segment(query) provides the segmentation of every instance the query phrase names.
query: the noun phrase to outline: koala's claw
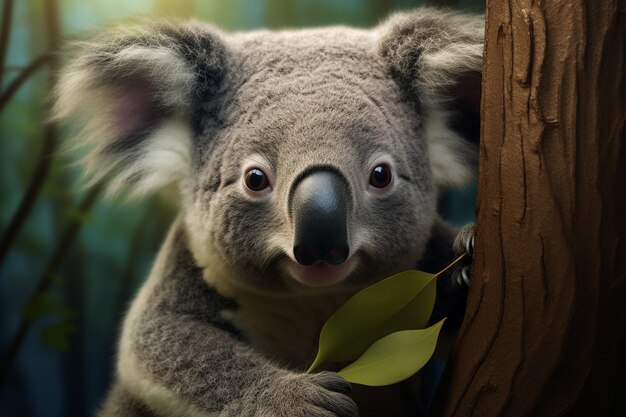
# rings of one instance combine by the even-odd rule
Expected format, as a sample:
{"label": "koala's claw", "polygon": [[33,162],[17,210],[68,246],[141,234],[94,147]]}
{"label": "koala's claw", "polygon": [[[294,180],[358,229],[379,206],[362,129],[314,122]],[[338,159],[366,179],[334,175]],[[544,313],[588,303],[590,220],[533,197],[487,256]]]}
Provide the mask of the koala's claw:
{"label": "koala's claw", "polygon": [[351,393],[352,389],[351,384],[338,374],[331,372],[321,372],[313,375],[318,381],[319,385],[329,390],[347,395]]}
{"label": "koala's claw", "polygon": [[474,236],[475,226],[472,224],[462,227],[456,237],[453,246],[453,250],[456,256],[458,256],[465,252],[469,255],[469,259],[464,259],[462,262],[462,267],[456,268],[452,274],[452,283],[458,288],[465,290],[469,289],[471,282],[471,266],[469,265],[474,252]]}
{"label": "koala's claw", "polygon": [[453,282],[457,287],[466,289],[470,287],[471,283],[471,266],[465,266],[454,271],[452,278]]}
{"label": "koala's claw", "polygon": [[460,255],[465,252],[471,257],[474,251],[474,239],[475,225],[473,224],[462,227],[457,235],[453,244],[453,249],[456,255]]}
{"label": "koala's claw", "polygon": [[469,254],[467,255],[473,256],[474,248],[474,239],[475,237],[473,232],[472,230],[471,238],[467,241],[466,246],[466,252]]}
{"label": "koala's claw", "polygon": [[348,396],[351,391],[351,386],[347,381],[337,374],[332,372],[322,372],[314,375],[318,381],[319,385],[327,389],[333,395],[322,395],[311,400],[316,405],[327,412],[330,412],[329,415],[341,417],[358,417],[358,408],[352,399]]}

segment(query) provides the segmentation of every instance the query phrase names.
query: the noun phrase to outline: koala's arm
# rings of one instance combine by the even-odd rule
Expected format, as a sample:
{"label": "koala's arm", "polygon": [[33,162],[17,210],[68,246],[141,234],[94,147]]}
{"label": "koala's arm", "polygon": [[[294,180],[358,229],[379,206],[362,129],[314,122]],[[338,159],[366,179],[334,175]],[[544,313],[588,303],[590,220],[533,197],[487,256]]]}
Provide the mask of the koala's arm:
{"label": "koala's arm", "polygon": [[120,346],[118,366],[118,379],[100,415],[108,416],[144,415],[143,409],[155,415],[178,416],[196,416],[216,415],[223,416],[260,415],[293,416],[356,416],[356,406],[348,395],[350,385],[336,374],[328,372],[312,375],[297,373],[276,366],[256,352],[219,316],[222,309],[235,307],[204,282],[201,272],[186,248],[186,240],[180,226],[175,226],[163,247],[150,277],[131,308],[125,323]]}

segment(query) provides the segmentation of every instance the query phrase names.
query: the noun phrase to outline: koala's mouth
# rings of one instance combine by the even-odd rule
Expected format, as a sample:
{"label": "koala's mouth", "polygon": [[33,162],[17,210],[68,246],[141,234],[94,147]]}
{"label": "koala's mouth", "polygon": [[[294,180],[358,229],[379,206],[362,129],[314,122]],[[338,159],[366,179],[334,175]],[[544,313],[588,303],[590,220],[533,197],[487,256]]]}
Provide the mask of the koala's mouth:
{"label": "koala's mouth", "polygon": [[309,286],[329,286],[343,281],[354,269],[355,265],[355,257],[351,257],[344,262],[338,265],[332,265],[324,261],[320,261],[311,266],[303,266],[292,261],[288,263],[287,268],[288,272],[296,281]]}

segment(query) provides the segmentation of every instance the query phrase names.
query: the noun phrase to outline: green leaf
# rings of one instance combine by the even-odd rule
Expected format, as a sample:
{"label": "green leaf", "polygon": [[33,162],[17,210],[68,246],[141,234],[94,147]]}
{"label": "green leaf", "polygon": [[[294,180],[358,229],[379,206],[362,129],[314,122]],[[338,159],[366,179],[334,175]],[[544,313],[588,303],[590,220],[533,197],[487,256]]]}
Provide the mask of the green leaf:
{"label": "green leaf", "polygon": [[35,320],[42,316],[50,314],[50,315],[54,315],[69,319],[74,318],[74,312],[69,308],[61,303],[61,301],[52,293],[44,293],[36,296],[22,308],[22,316],[28,320]]}
{"label": "green leaf", "polygon": [[431,274],[415,270],[407,271],[393,276],[367,287],[356,294],[340,307],[328,320],[322,328],[317,356],[307,372],[311,372],[325,362],[343,362],[355,360],[370,346],[379,339],[397,331],[421,329],[426,325],[434,306],[436,295],[436,278],[461,261],[465,255],[464,253],[437,274]]}
{"label": "green leaf", "polygon": [[68,208],[64,211],[64,214],[68,220],[77,220],[83,223],[88,223],[92,222],[91,214],[86,211],[82,211],[77,208],[72,207]]}
{"label": "green leaf", "polygon": [[47,279],[50,279],[52,283],[59,284],[61,284],[65,281],[64,276],[58,273],[49,271],[45,271],[45,275]]}
{"label": "green leaf", "polygon": [[46,328],[41,332],[42,339],[45,345],[51,348],[63,351],[67,351],[70,347],[69,336],[76,331],[76,326],[70,323],[62,322]]}
{"label": "green leaf", "polygon": [[393,384],[401,381],[411,376],[421,369],[428,361],[434,352],[439,333],[445,319],[426,329],[400,331],[387,335],[370,346],[358,360],[357,360],[337,373],[350,382],[371,386],[380,386]]}
{"label": "green leaf", "polygon": [[434,305],[436,288],[435,275],[413,270],[395,275],[366,288],[353,296],[331,316],[321,330],[318,354],[308,371],[309,373],[323,363],[331,361],[336,362],[355,360],[375,341],[391,333],[401,330],[421,328],[426,325]]}

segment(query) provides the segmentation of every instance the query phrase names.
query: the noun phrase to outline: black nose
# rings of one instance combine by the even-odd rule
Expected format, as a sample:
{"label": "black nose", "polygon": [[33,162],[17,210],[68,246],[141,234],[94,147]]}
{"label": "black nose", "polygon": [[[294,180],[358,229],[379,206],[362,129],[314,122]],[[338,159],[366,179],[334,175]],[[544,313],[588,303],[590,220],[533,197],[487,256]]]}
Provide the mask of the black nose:
{"label": "black nose", "polygon": [[296,183],[291,195],[290,204],[292,217],[295,225],[294,256],[301,265],[310,266],[322,260],[333,265],[341,264],[346,260],[349,254],[347,223],[348,210],[350,198],[347,183],[340,174],[330,171],[313,171]]}

